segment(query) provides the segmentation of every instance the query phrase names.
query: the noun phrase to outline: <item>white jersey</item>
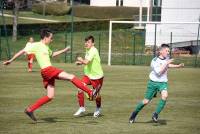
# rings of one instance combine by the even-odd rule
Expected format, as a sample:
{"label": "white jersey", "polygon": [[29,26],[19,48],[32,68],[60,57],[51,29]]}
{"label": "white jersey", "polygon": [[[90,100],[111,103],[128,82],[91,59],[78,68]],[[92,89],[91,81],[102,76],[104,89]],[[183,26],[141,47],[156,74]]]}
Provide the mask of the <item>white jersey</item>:
{"label": "white jersey", "polygon": [[166,82],[168,81],[167,74],[168,67],[167,65],[165,69],[161,74],[161,66],[164,66],[162,65],[167,64],[167,59],[162,59],[158,57],[155,57],[151,62],[151,71],[149,76],[150,80],[157,82]]}

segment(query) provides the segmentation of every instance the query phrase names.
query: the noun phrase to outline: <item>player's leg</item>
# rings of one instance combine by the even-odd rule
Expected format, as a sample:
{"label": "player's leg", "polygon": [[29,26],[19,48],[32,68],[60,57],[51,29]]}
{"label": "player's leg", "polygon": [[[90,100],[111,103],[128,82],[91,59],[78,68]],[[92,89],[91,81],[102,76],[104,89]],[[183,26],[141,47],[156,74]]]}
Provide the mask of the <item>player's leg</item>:
{"label": "player's leg", "polygon": [[[47,85],[47,95],[40,98],[34,103],[27,108],[26,107],[25,112],[32,120],[36,121],[36,119],[33,113],[35,110],[39,108],[43,105],[47,103],[53,99],[55,92],[54,94],[55,89],[54,91],[54,85]],[[51,80],[52,83],[56,82],[54,81],[56,80]]]}
{"label": "player's leg", "polygon": [[[84,92],[82,90],[78,89],[77,95],[77,99],[79,104],[79,108],[76,112],[75,114],[74,112],[74,116],[78,116],[85,112],[86,110],[84,106]],[[90,80],[87,76],[83,76],[82,80],[81,81],[86,85],[90,85]]]}
{"label": "player's leg", "polygon": [[32,72],[32,69],[34,56],[33,54],[29,54],[28,57],[28,71],[31,72]]}
{"label": "player's leg", "polygon": [[159,113],[163,110],[166,104],[166,99],[167,101],[168,94],[167,90],[162,90],[161,93],[161,98],[158,103],[155,111],[152,116],[152,120],[155,122],[159,121],[158,120],[158,117]]}
{"label": "player's leg", "polygon": [[92,90],[86,86],[86,85],[82,83],[82,81],[75,76],[75,75],[67,73],[63,71],[64,72],[59,73],[58,75],[58,79],[66,80],[70,80],[76,87],[84,91],[89,95],[91,100],[96,97],[96,90]]}
{"label": "player's leg", "polygon": [[147,89],[145,93],[145,98],[137,104],[135,109],[132,113],[129,119],[130,124],[131,123],[134,123],[135,121],[135,119],[138,114],[143,108],[144,106],[148,104],[153,97],[156,91],[155,86],[154,88],[154,83],[151,82],[153,81],[149,81],[147,85]]}
{"label": "player's leg", "polygon": [[102,101],[100,93],[102,85],[103,85],[103,78],[95,80],[91,80],[91,81],[93,88],[97,90],[97,95],[95,101],[96,99],[96,107],[95,111],[93,115],[95,117],[99,117],[99,116],[101,113],[101,101]]}

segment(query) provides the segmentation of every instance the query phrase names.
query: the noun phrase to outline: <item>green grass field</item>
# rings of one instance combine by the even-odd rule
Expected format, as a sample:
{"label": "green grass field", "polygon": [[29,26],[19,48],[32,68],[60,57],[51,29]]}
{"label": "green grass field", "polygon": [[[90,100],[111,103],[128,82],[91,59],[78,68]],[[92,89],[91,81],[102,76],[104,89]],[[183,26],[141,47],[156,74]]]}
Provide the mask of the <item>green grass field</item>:
{"label": "green grass field", "polygon": [[[84,116],[77,118],[73,117],[73,113],[77,110],[78,107],[75,94],[76,94],[76,89],[70,82],[60,81],[56,81],[56,94],[55,99],[35,112],[38,122],[37,124],[33,124],[32,122],[23,112],[26,107],[40,97],[46,94],[43,88],[40,75],[40,71],[37,64],[34,64],[34,72],[30,73],[27,73],[26,62],[20,62],[16,61],[7,67],[0,65],[0,133],[3,134],[71,134],[136,134],[186,134],[190,133],[195,134],[199,134],[200,130],[200,82],[199,78],[200,74],[200,68],[194,68],[172,69],[169,72],[169,98],[166,107],[160,114],[159,123],[151,123],[151,115],[155,108],[160,96],[156,98],[147,106],[140,113],[134,124],[129,124],[128,119],[131,112],[135,106],[143,97],[145,90],[149,72],[149,67],[145,66],[103,66],[105,77],[102,91],[103,107],[102,116],[94,119],[92,115],[95,109],[95,103],[86,100],[86,108],[87,112]],[[55,63],[54,65],[63,69],[80,77],[82,74],[82,66],[76,66],[73,64]]]}

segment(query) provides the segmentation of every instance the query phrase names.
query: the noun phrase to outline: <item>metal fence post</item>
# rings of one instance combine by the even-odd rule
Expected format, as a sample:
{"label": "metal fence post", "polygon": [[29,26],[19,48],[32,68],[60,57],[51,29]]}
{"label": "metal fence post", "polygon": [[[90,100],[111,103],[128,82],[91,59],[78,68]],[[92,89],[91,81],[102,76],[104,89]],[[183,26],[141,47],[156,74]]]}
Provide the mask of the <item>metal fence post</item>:
{"label": "metal fence post", "polygon": [[[198,49],[196,54],[195,61],[195,67],[197,67],[197,60],[199,51],[199,47],[198,43],[199,35],[200,27],[200,23],[198,26],[197,41],[197,49]],[[199,23],[200,21],[200,16],[199,18]]]}
{"label": "metal fence post", "polygon": [[74,0],[71,0],[71,49],[70,53],[71,51],[71,56],[70,61],[72,64],[73,60],[72,62],[73,58],[73,39],[74,25],[74,17],[73,19],[74,14],[73,3],[74,5]]}
{"label": "metal fence post", "polygon": [[156,55],[156,44],[157,38],[156,40],[157,32],[157,24],[155,24],[155,33],[154,37],[155,35],[154,42],[154,50],[153,48],[154,54],[154,58]]}
{"label": "metal fence post", "polygon": [[172,56],[172,32],[170,32],[170,59]]}
{"label": "metal fence post", "polygon": [[133,65],[135,65],[135,33],[133,33],[133,42],[132,40],[133,46]]}

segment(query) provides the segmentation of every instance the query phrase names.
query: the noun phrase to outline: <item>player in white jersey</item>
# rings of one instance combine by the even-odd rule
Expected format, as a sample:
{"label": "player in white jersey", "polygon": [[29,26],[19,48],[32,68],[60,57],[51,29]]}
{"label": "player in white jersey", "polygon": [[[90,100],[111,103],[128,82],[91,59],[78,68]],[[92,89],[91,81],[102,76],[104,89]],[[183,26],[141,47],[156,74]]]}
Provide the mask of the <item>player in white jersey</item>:
{"label": "player in white jersey", "polygon": [[184,64],[182,63],[177,65],[173,64],[172,65],[173,59],[168,59],[169,53],[169,46],[166,44],[162,44],[159,50],[159,52],[158,56],[152,59],[151,64],[151,71],[149,77],[150,78],[147,85],[147,88],[144,99],[138,103],[135,109],[132,113],[129,119],[130,124],[131,123],[134,123],[137,115],[142,109],[143,107],[149,103],[157,92],[160,92],[161,94],[161,99],[160,99],[155,111],[152,116],[152,120],[155,122],[157,122],[159,113],[163,110],[164,106],[165,106],[168,95],[168,90],[167,92],[168,86],[168,81],[167,74],[168,68],[179,68],[184,66]]}

